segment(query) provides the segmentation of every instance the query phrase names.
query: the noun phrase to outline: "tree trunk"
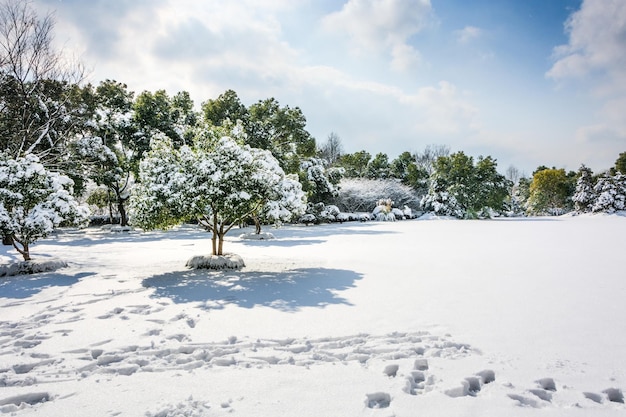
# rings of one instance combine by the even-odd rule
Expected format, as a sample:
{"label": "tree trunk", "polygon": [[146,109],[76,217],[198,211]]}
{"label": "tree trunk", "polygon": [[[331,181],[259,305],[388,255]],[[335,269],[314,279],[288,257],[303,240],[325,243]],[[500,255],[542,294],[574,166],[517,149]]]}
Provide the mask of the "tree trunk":
{"label": "tree trunk", "polygon": [[219,229],[218,238],[219,236],[218,249],[218,255],[223,255],[223,245],[225,232],[224,230],[224,226],[225,225],[221,224]]}
{"label": "tree trunk", "polygon": [[218,255],[217,243],[218,235],[218,230],[217,226],[218,224],[217,219],[217,215],[214,214],[213,217],[212,241],[212,254],[214,255]]}
{"label": "tree trunk", "polygon": [[[13,246],[23,257],[25,261],[27,261],[31,260],[28,243],[23,243],[18,240],[13,234],[11,237],[11,242]],[[22,245],[22,246],[21,250],[18,246],[18,243]]]}
{"label": "tree trunk", "polygon": [[259,219],[258,216],[254,215],[253,217],[252,215],[255,225],[255,234],[260,234],[261,232],[261,224]]}
{"label": "tree trunk", "polygon": [[110,224],[113,225],[114,223],[113,208],[111,192],[110,188],[107,188],[107,192],[108,202],[109,212]]}
{"label": "tree trunk", "polygon": [[119,197],[117,202],[119,214],[120,214],[120,225],[123,227],[128,225],[128,220],[127,215],[124,204],[125,204],[126,199]]}

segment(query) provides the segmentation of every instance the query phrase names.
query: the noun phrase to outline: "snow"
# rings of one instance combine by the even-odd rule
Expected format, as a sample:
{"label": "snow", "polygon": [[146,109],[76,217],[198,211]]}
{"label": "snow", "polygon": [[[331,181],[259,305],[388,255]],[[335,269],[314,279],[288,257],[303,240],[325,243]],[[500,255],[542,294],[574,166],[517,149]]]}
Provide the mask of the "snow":
{"label": "snow", "polygon": [[[69,266],[59,271],[0,279],[0,411],[18,416],[102,415],[155,416],[392,416],[435,415],[476,416],[622,416],[626,410],[622,393],[626,386],[626,284],[623,278],[623,237],[626,232],[625,216],[606,214],[466,221],[444,219],[289,226],[271,230],[276,239],[264,241],[241,240],[234,231],[226,237],[225,250],[242,256],[247,266],[239,270],[210,271],[184,268],[186,258],[209,251],[211,235],[189,225],[167,232],[115,234],[97,229],[59,231],[33,245],[33,253],[64,259]],[[8,246],[0,250],[1,263],[17,258]]]}

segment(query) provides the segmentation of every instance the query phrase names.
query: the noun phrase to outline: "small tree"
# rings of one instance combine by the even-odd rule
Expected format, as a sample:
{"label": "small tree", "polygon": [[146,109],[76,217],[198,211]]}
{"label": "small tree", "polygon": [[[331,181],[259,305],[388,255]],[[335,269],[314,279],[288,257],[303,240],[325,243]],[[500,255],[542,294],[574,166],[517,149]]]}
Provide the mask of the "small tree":
{"label": "small tree", "polygon": [[184,146],[176,150],[169,139],[154,139],[151,149],[140,166],[140,181],[131,200],[131,210],[134,214],[132,222],[149,229],[169,227],[194,218],[212,233],[212,255],[223,255],[224,236],[236,225],[255,214],[261,213],[282,218],[286,217],[285,212],[297,206],[295,198],[289,200],[291,205],[281,202],[285,194],[279,191],[280,186],[296,195],[298,188],[288,181],[277,160],[268,153],[240,144],[244,135],[240,124],[235,127],[211,127],[201,138],[197,138],[193,147]]}
{"label": "small tree", "polygon": [[5,242],[11,244],[23,257],[25,261],[31,260],[30,251],[30,245],[36,241],[47,236],[57,227],[61,224],[74,225],[82,225],[87,221],[89,213],[87,208],[78,204],[71,194],[73,182],[65,176],[52,173],[44,168],[37,156],[31,154],[13,160],[6,152],[1,152],[0,157],[0,232]]}

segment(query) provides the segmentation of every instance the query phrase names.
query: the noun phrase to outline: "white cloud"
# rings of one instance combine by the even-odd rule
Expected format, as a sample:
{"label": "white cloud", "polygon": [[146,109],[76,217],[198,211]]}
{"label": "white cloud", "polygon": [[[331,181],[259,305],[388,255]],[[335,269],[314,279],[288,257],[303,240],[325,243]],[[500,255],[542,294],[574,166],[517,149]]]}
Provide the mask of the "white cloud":
{"label": "white cloud", "polygon": [[405,70],[412,65],[420,61],[419,53],[409,43],[410,38],[427,27],[432,18],[432,8],[429,0],[349,0],[340,11],[327,15],[322,22],[323,27],[330,32],[343,34],[347,36],[352,47],[352,52],[358,55],[373,53],[386,55],[390,60],[391,67],[396,70]]}
{"label": "white cloud", "polygon": [[610,83],[622,92],[626,92],[626,29],[626,1],[584,0],[580,10],[572,14],[566,23],[566,29],[569,35],[569,44],[556,47],[553,53],[557,59],[551,69],[547,72],[547,76],[554,79],[577,78],[589,75],[601,75],[601,83]]}
{"label": "white cloud", "polygon": [[462,29],[455,32],[456,38],[458,42],[462,44],[466,44],[478,38],[482,35],[482,29],[474,26],[467,26]]}

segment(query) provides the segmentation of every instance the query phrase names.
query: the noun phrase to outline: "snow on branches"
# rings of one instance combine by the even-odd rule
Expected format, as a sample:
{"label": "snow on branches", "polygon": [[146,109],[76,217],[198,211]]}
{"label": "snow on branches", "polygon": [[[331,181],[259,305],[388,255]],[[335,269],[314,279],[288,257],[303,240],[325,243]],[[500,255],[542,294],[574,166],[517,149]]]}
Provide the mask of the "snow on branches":
{"label": "snow on branches", "polygon": [[73,185],[72,180],[65,176],[50,172],[40,163],[38,157],[31,154],[16,159],[12,158],[4,151],[0,156],[0,232],[6,242],[10,242],[25,260],[30,260],[29,245],[37,240],[45,237],[51,233],[54,228],[62,224],[73,225],[83,225],[88,219],[89,212],[86,207],[79,205],[70,193]]}
{"label": "snow on branches", "polygon": [[197,140],[193,147],[184,146],[176,150],[168,139],[154,139],[150,150],[140,166],[140,182],[131,201],[131,209],[133,213],[133,222],[145,228],[163,228],[177,224],[185,220],[196,219],[213,234],[213,255],[222,255],[224,235],[233,227],[250,217],[259,216],[277,221],[285,220],[304,211],[304,196],[300,184],[293,178],[286,175],[270,152],[239,144],[236,139],[238,135],[236,127],[228,132],[230,136],[215,137],[224,128],[215,128]]}

